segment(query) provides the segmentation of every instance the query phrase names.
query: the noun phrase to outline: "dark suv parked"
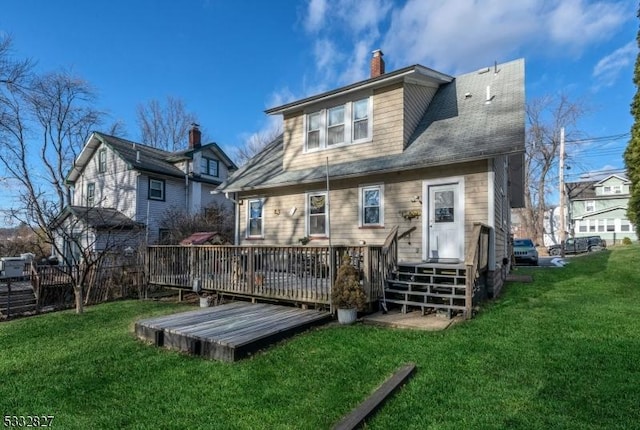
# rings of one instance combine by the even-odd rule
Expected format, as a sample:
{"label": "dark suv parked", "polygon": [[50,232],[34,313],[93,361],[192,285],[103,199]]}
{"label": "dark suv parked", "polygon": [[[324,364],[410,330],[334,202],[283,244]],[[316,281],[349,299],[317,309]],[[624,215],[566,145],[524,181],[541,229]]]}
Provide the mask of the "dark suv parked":
{"label": "dark suv parked", "polygon": [[[587,237],[567,238],[564,243],[564,254],[575,254],[595,251],[605,249],[606,247],[606,242],[599,236],[591,236]],[[548,248],[548,254],[554,256],[561,255],[561,244],[553,245]]]}

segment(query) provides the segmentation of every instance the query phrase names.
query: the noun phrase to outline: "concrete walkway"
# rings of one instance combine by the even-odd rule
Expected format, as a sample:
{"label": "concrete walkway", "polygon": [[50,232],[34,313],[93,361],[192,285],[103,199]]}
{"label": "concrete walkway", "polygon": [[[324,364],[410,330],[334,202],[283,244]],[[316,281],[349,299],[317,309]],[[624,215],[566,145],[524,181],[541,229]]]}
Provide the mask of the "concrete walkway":
{"label": "concrete walkway", "polygon": [[450,319],[445,316],[438,315],[434,313],[423,316],[420,311],[409,312],[404,314],[398,309],[390,309],[386,315],[380,312],[365,316],[362,323],[387,327],[431,331],[443,330],[454,324],[464,320],[461,316]]}

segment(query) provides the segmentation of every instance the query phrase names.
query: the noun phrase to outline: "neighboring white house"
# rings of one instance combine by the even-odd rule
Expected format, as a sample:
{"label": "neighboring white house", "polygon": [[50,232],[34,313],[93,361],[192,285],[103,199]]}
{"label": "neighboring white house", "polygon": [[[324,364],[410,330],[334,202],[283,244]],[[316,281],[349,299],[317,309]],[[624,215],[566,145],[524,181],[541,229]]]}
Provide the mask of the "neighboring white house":
{"label": "neighboring white house", "polygon": [[187,149],[176,152],[168,152],[135,142],[98,132],[92,133],[67,176],[67,183],[73,190],[73,205],[65,209],[58,217],[55,224],[59,226],[72,226],[86,236],[91,248],[95,250],[105,249],[109,241],[117,240],[119,245],[142,240],[150,244],[157,243],[163,233],[162,220],[168,209],[180,208],[191,214],[199,213],[215,203],[233,207],[222,195],[217,195],[210,193],[238,168],[216,143],[201,144],[201,131],[194,125],[189,132],[189,145]]}

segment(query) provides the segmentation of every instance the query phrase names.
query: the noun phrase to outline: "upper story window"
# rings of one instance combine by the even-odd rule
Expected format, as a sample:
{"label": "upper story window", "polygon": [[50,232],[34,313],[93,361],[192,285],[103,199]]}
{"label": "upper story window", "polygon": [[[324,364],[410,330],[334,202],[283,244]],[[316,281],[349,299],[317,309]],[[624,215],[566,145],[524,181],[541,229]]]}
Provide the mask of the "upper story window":
{"label": "upper story window", "polygon": [[88,183],[87,186],[87,195],[86,199],[87,203],[87,206],[90,207],[94,206],[95,202],[95,183]]}
{"label": "upper story window", "polygon": [[328,148],[334,146],[369,141],[372,137],[372,106],[371,97],[362,99],[310,113],[306,115],[306,127],[305,150],[310,151]]}
{"label": "upper story window", "polygon": [[107,156],[106,149],[102,148],[99,152],[99,164],[98,168],[100,174],[106,172],[107,160]]}
{"label": "upper story window", "polygon": [[621,194],[622,192],[622,186],[620,185],[613,185],[611,186],[603,186],[603,194]]}
{"label": "upper story window", "polygon": [[165,181],[157,179],[149,178],[149,184],[148,197],[150,200],[154,200],[165,201]]}
{"label": "upper story window", "polygon": [[102,173],[106,172],[107,160],[106,154],[106,149],[102,148],[99,152],[99,164],[98,169],[100,173]]}
{"label": "upper story window", "polygon": [[591,201],[585,201],[585,212],[594,212],[595,210],[595,201],[593,200],[589,200]]}
{"label": "upper story window", "polygon": [[263,199],[254,199],[248,201],[248,222],[247,237],[263,237]]}
{"label": "upper story window", "polygon": [[201,163],[200,170],[201,174],[217,177],[219,176],[219,160],[212,159],[205,157],[201,157]]}
{"label": "upper story window", "polygon": [[360,226],[364,227],[371,226],[384,226],[384,210],[383,201],[384,185],[376,185],[373,186],[360,187]]}

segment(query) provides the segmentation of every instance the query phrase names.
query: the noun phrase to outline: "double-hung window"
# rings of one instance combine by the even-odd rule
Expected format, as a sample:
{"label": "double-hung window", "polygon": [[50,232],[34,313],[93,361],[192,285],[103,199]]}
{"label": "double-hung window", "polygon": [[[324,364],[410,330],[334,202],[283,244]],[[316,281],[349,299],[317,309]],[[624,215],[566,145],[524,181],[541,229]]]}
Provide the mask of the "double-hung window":
{"label": "double-hung window", "polygon": [[345,120],[344,116],[345,112],[345,105],[336,107],[327,110],[328,125],[327,144],[329,146],[345,143]]}
{"label": "double-hung window", "polygon": [[205,157],[201,157],[201,174],[217,177],[219,176],[219,164],[218,160],[212,159]]}
{"label": "double-hung window", "polygon": [[307,193],[307,235],[311,237],[328,237],[329,233],[328,228],[327,217],[328,213],[327,196],[326,192]]}
{"label": "double-hung window", "polygon": [[95,204],[95,183],[88,183],[87,186],[87,194],[86,203],[88,207],[93,207]]}
{"label": "double-hung window", "polygon": [[305,119],[306,123],[305,150],[311,151],[329,148],[335,146],[370,141],[372,137],[372,105],[371,96],[362,99],[308,113]]}
{"label": "double-hung window", "polygon": [[106,149],[102,148],[99,152],[99,165],[98,167],[99,173],[105,173],[107,164]]}
{"label": "double-hung window", "polygon": [[590,201],[585,201],[585,212],[594,212],[595,210],[595,201],[593,200],[588,200]]}
{"label": "double-hung window", "polygon": [[370,132],[369,127],[370,123],[369,119],[371,114],[370,109],[370,101],[368,98],[357,101],[353,103],[353,141],[361,141],[370,138]]}
{"label": "double-hung window", "polygon": [[247,237],[263,237],[263,199],[253,199],[248,201]]}
{"label": "double-hung window", "polygon": [[151,200],[156,200],[165,201],[165,181],[157,179],[149,178],[149,183],[148,198]]}
{"label": "double-hung window", "polygon": [[384,210],[383,201],[384,185],[360,186],[360,227],[377,226],[384,226]]}

